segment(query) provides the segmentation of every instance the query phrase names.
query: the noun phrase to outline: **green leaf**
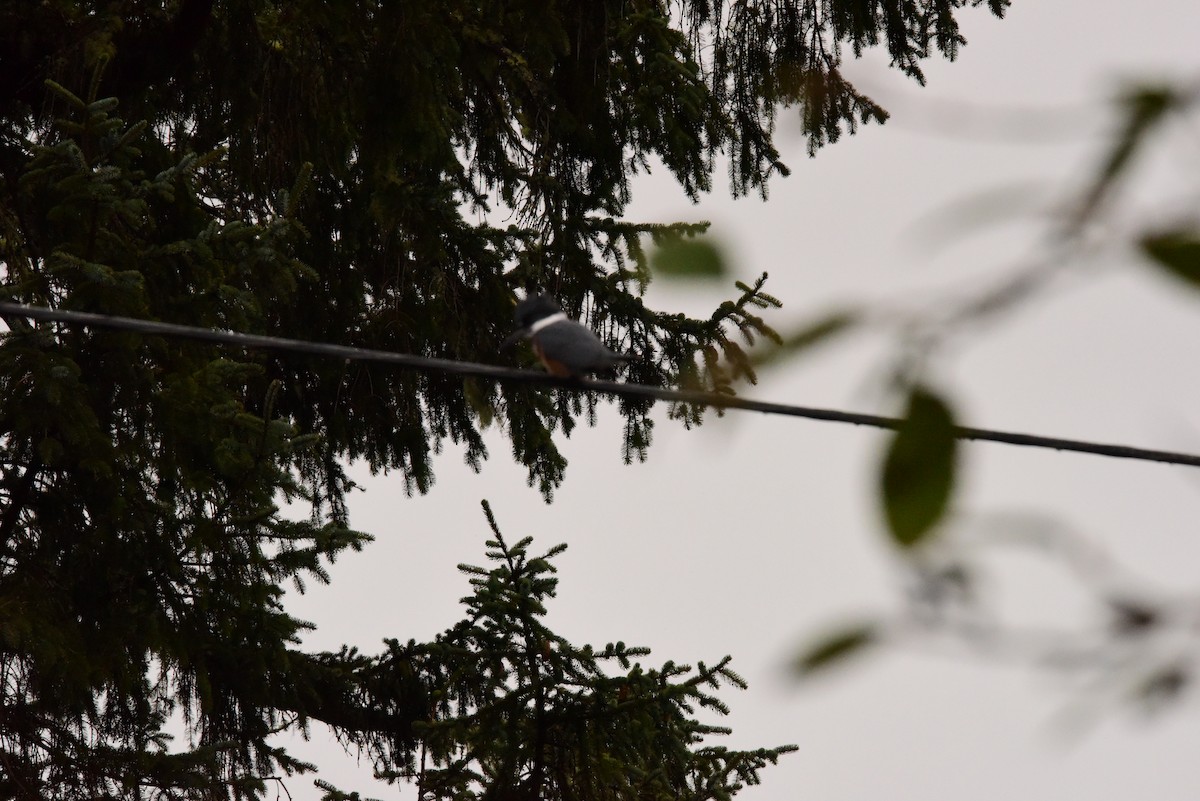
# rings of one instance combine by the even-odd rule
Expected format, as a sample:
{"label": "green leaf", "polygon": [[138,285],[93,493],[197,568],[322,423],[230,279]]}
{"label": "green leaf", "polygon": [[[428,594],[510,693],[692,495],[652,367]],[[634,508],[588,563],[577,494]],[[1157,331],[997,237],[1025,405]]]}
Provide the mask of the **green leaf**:
{"label": "green leaf", "polygon": [[718,245],[711,238],[677,239],[665,241],[652,252],[650,261],[652,269],[664,276],[670,278],[698,279],[709,280],[720,278],[727,273],[726,259]]}
{"label": "green leaf", "polygon": [[858,323],[859,315],[853,311],[841,310],[824,316],[809,324],[788,332],[783,332],[777,345],[763,349],[755,353],[752,360],[755,365],[764,365],[797,355],[801,352],[820,344]]}
{"label": "green leaf", "polygon": [[1142,250],[1154,264],[1165,269],[1173,275],[1184,280],[1196,288],[1200,288],[1200,236],[1194,231],[1177,230],[1157,233],[1144,236],[1140,242]]}
{"label": "green leaf", "polygon": [[794,669],[799,676],[805,677],[834,665],[859,652],[865,647],[879,641],[879,630],[875,624],[861,623],[838,630],[821,638],[800,653],[794,663]]}
{"label": "green leaf", "polygon": [[911,392],[907,412],[891,443],[884,462],[882,474],[882,496],[887,522],[893,539],[902,547],[911,547],[927,536],[944,514],[953,489],[956,458],[956,428],[952,412],[943,400],[928,390],[918,386]]}

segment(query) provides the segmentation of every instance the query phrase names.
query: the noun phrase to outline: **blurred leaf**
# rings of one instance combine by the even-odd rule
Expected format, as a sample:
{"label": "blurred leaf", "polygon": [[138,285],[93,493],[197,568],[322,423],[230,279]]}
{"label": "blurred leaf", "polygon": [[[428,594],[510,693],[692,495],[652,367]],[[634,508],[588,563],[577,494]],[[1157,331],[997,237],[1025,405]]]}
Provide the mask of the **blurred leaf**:
{"label": "blurred leaf", "polygon": [[1137,636],[1146,634],[1160,624],[1162,615],[1159,609],[1143,601],[1124,598],[1113,598],[1108,600],[1108,605],[1111,618],[1111,626],[1114,633],[1120,636]]}
{"label": "blurred leaf", "polygon": [[795,660],[794,667],[798,675],[804,677],[825,669],[859,652],[865,647],[875,643],[879,637],[878,627],[870,623],[860,623],[834,632],[820,639],[801,653]]}
{"label": "blurred leaf", "polygon": [[1110,190],[1114,182],[1125,170],[1138,150],[1145,142],[1149,133],[1154,130],[1168,112],[1180,104],[1182,98],[1169,86],[1142,86],[1126,93],[1117,102],[1124,107],[1125,119],[1122,127],[1114,139],[1076,216],[1075,224],[1080,224],[1093,214]]}
{"label": "blurred leaf", "polygon": [[723,252],[711,238],[693,238],[691,239],[672,239],[664,241],[651,254],[651,267],[658,273],[669,278],[713,280],[724,276],[727,271],[727,264]]}
{"label": "blurred leaf", "polygon": [[1190,675],[1184,666],[1177,664],[1164,666],[1145,677],[1135,689],[1135,698],[1151,710],[1160,709],[1163,705],[1176,701],[1190,683]]}
{"label": "blurred leaf", "polygon": [[1195,287],[1200,288],[1200,239],[1195,231],[1168,231],[1144,236],[1140,242],[1141,248],[1154,264],[1164,268],[1172,274],[1186,281]]}
{"label": "blurred leaf", "polygon": [[906,237],[922,248],[935,249],[947,248],[981,233],[989,233],[997,227],[1023,221],[1032,217],[1044,216],[1049,189],[1045,181],[1016,181],[953,197],[945,203],[932,208],[910,225]]}
{"label": "blurred leaf", "polygon": [[807,325],[790,332],[785,332],[781,335],[779,345],[758,350],[753,354],[753,364],[758,365],[768,364],[785,358],[792,357],[809,348],[820,344],[856,324],[859,320],[859,315],[855,311],[842,310],[827,315]]}
{"label": "blurred leaf", "polygon": [[923,387],[915,387],[911,394],[905,418],[898,429],[886,455],[882,475],[882,496],[888,525],[894,540],[903,547],[910,547],[920,542],[943,516],[953,489],[956,458],[956,428],[952,412],[943,400]]}
{"label": "blurred leaf", "polygon": [[967,564],[957,561],[938,563],[933,560],[926,561],[916,560],[913,569],[914,582],[910,592],[914,601],[932,610],[970,606],[975,599],[975,578]]}

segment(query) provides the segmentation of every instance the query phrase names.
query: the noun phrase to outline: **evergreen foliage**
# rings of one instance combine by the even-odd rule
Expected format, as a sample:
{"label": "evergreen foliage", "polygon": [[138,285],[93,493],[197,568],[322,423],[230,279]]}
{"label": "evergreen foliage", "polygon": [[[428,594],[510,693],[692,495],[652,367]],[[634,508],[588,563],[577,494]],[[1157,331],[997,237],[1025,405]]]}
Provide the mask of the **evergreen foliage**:
{"label": "evergreen foliage", "polygon": [[[885,42],[897,66],[919,79],[919,60],[959,46],[953,12],[979,0],[842,0],[832,3],[487,3],[272,3],[256,0],[95,3],[52,0],[0,3],[0,296],[33,304],[490,362],[510,323],[514,290],[548,289],[619,348],[640,354],[629,378],[655,386],[691,381],[722,390],[752,370],[735,340],[772,333],[757,311],[777,304],[757,281],[704,319],[650,310],[638,294],[650,279],[642,239],[696,233],[690,226],[646,226],[622,220],[632,174],[661,162],[691,195],[709,189],[715,155],[729,153],[735,191],[764,190],[770,173],[785,171],[770,140],[777,105],[799,104],[814,147],[883,112],[838,76],[839,49]],[[435,692],[497,720],[507,708],[479,693],[502,672],[438,674],[438,644],[370,660],[353,653],[309,655],[295,646],[303,626],[280,605],[286,583],[326,579],[322,564],[370,539],[347,525],[348,460],[400,473],[410,492],[432,485],[430,455],[452,441],[474,466],[487,456],[480,428],[496,420],[535,485],[548,497],[566,469],[553,437],[595,410],[593,397],[245,352],[147,336],[8,320],[0,348],[0,797],[254,797],[272,774],[303,768],[270,744],[271,733],[315,719],[336,727],[402,772],[420,744],[432,755],[441,794],[498,793],[534,764],[563,797],[628,797],[635,789],[606,784],[609,768],[584,714],[609,680],[564,642],[528,678],[548,692],[548,665],[589,684],[540,696],[563,722],[580,715],[574,732],[521,728],[548,741],[476,742],[460,711],[425,705]],[[618,706],[631,724],[658,708],[654,745],[626,778],[680,791],[687,775],[716,783],[687,797],[719,797],[775,752],[740,757],[696,748],[685,704],[708,704],[698,687],[730,678],[723,663],[685,679],[674,667],[620,679],[660,707]],[[643,457],[651,439],[649,402],[622,400],[627,458]],[[470,627],[458,632],[461,648],[517,648]],[[189,723],[195,742],[174,748],[162,728],[177,713]],[[311,520],[283,520],[279,498],[311,503]],[[541,565],[497,544],[506,559],[546,581]],[[549,585],[522,589],[534,609]],[[389,668],[405,652],[411,672]]]}
{"label": "evergreen foliage", "polygon": [[[414,725],[422,746],[416,755],[408,744],[372,733],[346,735],[372,756],[377,773],[390,779],[413,781],[422,799],[603,799],[646,798],[723,799],[746,784],[758,784],[759,771],[795,747],[736,751],[703,742],[729,730],[695,720],[696,710],[724,716],[727,707],[711,692],[725,684],[744,689],[745,683],[729,667],[729,658],[693,668],[669,662],[655,670],[634,661],[650,652],[617,642],[602,649],[574,645],[547,628],[542,619],[557,586],[552,559],[567,547],[560,545],[539,556],[529,554],[530,538],[506,544],[485,502],[484,508],[495,538],[487,543],[493,569],[461,565],[475,592],[464,600],[467,618],[428,644],[388,642],[384,655],[361,662],[360,669],[382,688],[422,676],[429,707],[428,719]],[[326,787],[330,799],[340,797],[332,787]]]}

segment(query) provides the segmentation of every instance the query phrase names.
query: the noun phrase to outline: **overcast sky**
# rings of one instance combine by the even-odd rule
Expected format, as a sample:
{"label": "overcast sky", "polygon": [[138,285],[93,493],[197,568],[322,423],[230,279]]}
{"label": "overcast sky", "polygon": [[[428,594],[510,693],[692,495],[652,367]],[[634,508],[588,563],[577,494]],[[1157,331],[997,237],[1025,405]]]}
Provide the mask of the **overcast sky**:
{"label": "overcast sky", "polygon": [[[823,679],[797,686],[783,666],[801,643],[835,621],[897,608],[896,575],[874,497],[883,436],[843,425],[740,413],[691,433],[661,418],[647,464],[623,465],[617,415],[606,409],[596,429],[578,429],[564,448],[570,460],[566,482],[548,507],[512,465],[503,439],[491,437],[492,460],[475,476],[452,449],[437,461],[438,483],[427,497],[408,499],[400,477],[363,477],[364,492],[352,498],[352,524],[377,535],[377,543],[334,564],[332,586],[290,598],[290,611],[320,626],[305,644],[319,649],[347,642],[375,653],[384,637],[425,639],[457,622],[468,586],[456,563],[482,564],[487,529],[478,501],[490,500],[506,537],[534,536],[536,549],[568,542],[548,623],[576,643],[622,640],[654,649],[647,663],[713,661],[728,653],[751,689],[722,696],[732,709],[730,746],[798,744],[801,748],[740,797],[880,801],[1055,799],[1192,801],[1200,788],[1200,711],[1192,701],[1151,720],[1107,699],[1092,703],[1071,684],[1042,672],[902,648],[871,657]],[[1045,213],[1086,175],[1111,125],[1105,102],[1126,78],[1200,75],[1200,5],[1186,0],[1016,0],[1006,21],[978,10],[961,13],[968,42],[956,63],[930,62],[927,88],[905,81],[875,56],[847,66],[846,73],[895,115],[886,126],[869,127],[809,159],[785,114],[779,141],[794,174],[772,185],[770,199],[729,200],[723,185],[696,207],[661,173],[638,180],[628,218],[641,221],[712,220],[743,280],[770,271],[769,289],[786,304],[772,320],[782,327],[847,302],[918,310],[933,297],[955,297],[1044,252]],[[1200,299],[1117,252],[995,326],[963,339],[933,371],[969,425],[1200,453],[1196,343],[1200,338]],[[1086,534],[1152,586],[1184,593],[1200,587],[1200,473],[1181,468],[987,444],[967,445],[958,513],[966,521],[1001,512],[1038,513]],[[879,371],[894,353],[886,334],[866,332],[768,375],[745,395],[805,405],[894,414],[878,391]],[[1012,615],[1033,621],[1073,623],[1081,600],[1064,577],[1031,559],[1011,564],[996,586]],[[1195,121],[1178,126],[1129,198],[1144,219],[1155,219],[1135,198],[1158,199],[1198,173]],[[316,727],[311,742],[296,747],[341,788],[393,799],[402,793],[373,783]],[[732,290],[682,290],[658,282],[648,300],[658,307],[705,314]],[[1065,732],[1062,713],[1083,708],[1099,713],[1093,725]],[[307,777],[287,782],[296,801],[318,796]]]}

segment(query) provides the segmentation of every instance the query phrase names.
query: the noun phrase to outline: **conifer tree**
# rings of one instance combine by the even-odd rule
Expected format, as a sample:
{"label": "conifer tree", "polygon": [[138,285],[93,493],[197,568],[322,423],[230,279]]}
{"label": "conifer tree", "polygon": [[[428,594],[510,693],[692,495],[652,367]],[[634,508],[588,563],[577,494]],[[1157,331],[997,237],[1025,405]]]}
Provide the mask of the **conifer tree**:
{"label": "conifer tree", "polygon": [[[839,75],[841,49],[884,45],[898,68],[920,81],[920,61],[937,51],[951,58],[962,41],[954,15],[982,0],[706,3],[517,2],[275,3],[258,0],[93,3],[49,0],[0,3],[0,297],[44,306],[339,343],[462,360],[497,361],[516,290],[549,289],[618,348],[639,354],[629,378],[658,386],[691,379],[724,388],[718,356],[747,371],[736,337],[770,333],[758,312],[776,303],[757,281],[702,320],[656,312],[640,300],[648,274],[643,239],[685,236],[692,227],[640,225],[621,219],[633,173],[661,164],[692,196],[709,189],[716,154],[727,152],[735,191],[765,191],[769,176],[786,172],[771,141],[778,106],[798,105],[813,149],[886,114]],[[420,744],[439,759],[470,752],[474,763],[437,763],[440,794],[501,796],[541,764],[538,782],[567,798],[634,797],[636,788],[605,785],[606,755],[579,740],[556,776],[535,724],[485,754],[459,718],[470,705],[500,715],[479,693],[498,673],[439,673],[438,644],[402,649],[412,659],[305,653],[296,643],[304,624],[282,609],[287,582],[326,579],[323,564],[370,537],[349,527],[344,501],[349,460],[397,473],[412,492],[432,485],[431,454],[452,442],[474,466],[487,456],[480,427],[497,420],[532,482],[548,497],[566,469],[553,437],[595,409],[589,396],[212,347],[150,336],[6,319],[0,339],[0,797],[213,797],[261,795],[266,777],[302,767],[270,743],[273,732],[313,720],[336,727],[402,773]],[[698,732],[684,717],[670,719],[653,754],[678,756],[670,783],[696,768],[716,782],[709,797],[724,797],[732,763],[716,756],[682,756]],[[648,402],[622,400],[626,457],[643,456],[652,439]],[[550,638],[563,671],[583,671],[591,704],[604,680],[579,653]],[[654,675],[664,716],[685,696],[680,675],[667,668]],[[171,715],[183,715],[195,742],[172,746],[163,732]],[[310,502],[310,520],[283,519],[279,499]],[[496,546],[509,565],[544,573],[521,549]],[[557,695],[565,727],[577,713],[582,738],[589,718]],[[699,672],[704,683],[730,677],[723,664]],[[650,694],[641,674],[621,686]]]}
{"label": "conifer tree", "polygon": [[[414,781],[421,799],[597,799],[658,798],[721,799],[759,780],[759,770],[795,748],[790,746],[742,751],[712,745],[707,739],[730,731],[695,720],[697,708],[724,716],[729,710],[711,691],[726,685],[745,688],[743,680],[730,669],[728,656],[714,665],[685,666],[669,662],[658,668],[644,668],[637,660],[649,654],[648,649],[610,643],[602,649],[575,645],[550,631],[541,620],[557,586],[552,560],[567,547],[561,544],[538,556],[530,554],[531,537],[506,543],[485,501],[484,510],[494,536],[487,544],[493,569],[461,565],[475,590],[464,600],[467,618],[429,643],[388,641],[385,653],[367,660],[348,650],[338,656],[345,662],[358,658],[359,670],[384,687],[398,676],[420,676],[429,708],[429,718],[413,725],[422,747],[414,754],[410,744],[371,732],[347,734],[372,757],[378,774],[389,779]],[[340,791],[323,783],[331,798],[340,798]]]}

